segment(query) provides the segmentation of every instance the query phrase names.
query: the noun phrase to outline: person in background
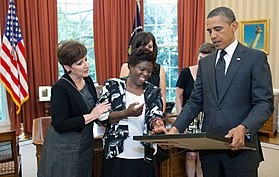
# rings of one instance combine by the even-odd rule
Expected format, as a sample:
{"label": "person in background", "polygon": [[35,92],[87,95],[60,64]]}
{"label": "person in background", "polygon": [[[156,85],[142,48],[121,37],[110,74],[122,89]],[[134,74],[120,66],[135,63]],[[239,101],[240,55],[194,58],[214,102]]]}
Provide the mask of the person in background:
{"label": "person in background", "polygon": [[[186,67],[182,69],[178,78],[176,85],[176,100],[175,98],[177,114],[178,116],[181,111],[182,107],[184,106],[186,102],[189,98],[192,90],[193,90],[194,86],[194,82],[196,78],[198,67],[198,65],[193,65],[195,66]],[[190,152],[186,152],[186,160],[185,164],[187,177],[203,177],[202,173],[201,164],[199,158],[199,154],[198,152],[194,152],[188,151]],[[201,44],[198,51],[198,61],[208,55],[212,53],[216,50],[214,45],[211,43],[204,42],[206,43]],[[200,129],[202,121],[203,113],[200,113],[191,124],[186,131],[192,133],[200,133],[202,129]]]}
{"label": "person in background", "polygon": [[[176,99],[175,99],[177,115],[181,112],[182,107],[184,106],[186,102],[189,98],[192,90],[193,90],[194,86],[194,82],[196,78],[198,67],[198,65],[194,65],[192,66],[186,67],[182,69],[178,78],[176,85]],[[215,46],[211,43],[206,42],[202,44],[201,45],[198,50],[198,61],[208,55],[216,51]]]}
{"label": "person in background", "polygon": [[112,78],[106,81],[103,88],[103,91],[99,99],[100,102],[107,101],[111,103],[111,109],[100,117],[109,121],[103,123],[106,129],[103,141],[104,143],[104,158],[101,173],[101,177],[129,177],[133,176],[142,177],[156,177],[156,162],[154,154],[154,148],[151,144],[133,140],[133,136],[140,135],[145,135],[149,134],[167,132],[163,118],[162,103],[162,96],[159,88],[148,82],[147,82],[151,75],[156,58],[154,53],[150,50],[146,48],[141,47],[133,50],[128,60],[129,73],[128,77],[118,78]]}
{"label": "person in background", "polygon": [[[226,7],[217,7],[208,14],[206,22],[206,27],[212,42],[218,51],[212,54],[207,56],[199,61],[197,76],[194,84],[194,88],[189,98],[175,122],[168,133],[173,134],[184,131],[201,111],[205,114],[202,125],[202,132],[204,132],[229,139],[228,150],[200,151],[199,153],[204,177],[257,177],[259,164],[263,159],[262,151],[258,135],[258,131],[272,114],[274,110],[273,99],[273,93],[271,73],[266,54],[259,50],[246,47],[237,41],[235,34],[238,27],[238,23],[232,10]],[[241,150],[246,142],[253,144],[256,150]]]}
{"label": "person in background", "polygon": [[[149,49],[155,53],[155,58],[157,58],[158,49],[156,41],[154,35],[150,32],[146,32],[142,31],[138,33],[137,34],[134,38],[131,44],[131,49],[133,50],[140,47],[144,47]],[[163,110],[165,113],[166,105],[166,74],[164,69],[163,66],[155,62],[152,74],[148,81],[150,82],[161,89],[161,93],[163,97]],[[129,72],[128,65],[128,63],[124,63],[121,68],[120,77],[123,77],[128,76]]]}
{"label": "person in background", "polygon": [[65,73],[52,87],[51,92],[51,125],[44,140],[40,163],[38,170],[38,177],[92,177],[93,157],[93,121],[97,120],[102,113],[108,111],[110,104],[106,102],[96,105],[97,99],[96,92],[93,81],[89,76],[89,65],[86,54],[87,54],[87,50],[84,45],[76,41],[68,40],[70,41],[64,41],[59,44],[57,52],[58,61],[63,66]]}

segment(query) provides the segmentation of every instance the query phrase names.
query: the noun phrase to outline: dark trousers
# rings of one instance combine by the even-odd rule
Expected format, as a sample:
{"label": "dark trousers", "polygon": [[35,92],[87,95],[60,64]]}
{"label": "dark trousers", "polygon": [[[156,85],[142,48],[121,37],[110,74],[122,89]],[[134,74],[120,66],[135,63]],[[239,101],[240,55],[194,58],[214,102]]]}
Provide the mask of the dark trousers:
{"label": "dark trousers", "polygon": [[201,155],[204,153],[199,153],[201,154],[200,156],[203,174],[204,177],[258,177],[258,172],[257,168],[253,169],[244,169],[240,167],[237,167],[237,164],[233,164],[229,162],[224,160],[224,159],[228,160],[227,159],[223,157],[227,154],[225,153],[208,153],[205,155]]}

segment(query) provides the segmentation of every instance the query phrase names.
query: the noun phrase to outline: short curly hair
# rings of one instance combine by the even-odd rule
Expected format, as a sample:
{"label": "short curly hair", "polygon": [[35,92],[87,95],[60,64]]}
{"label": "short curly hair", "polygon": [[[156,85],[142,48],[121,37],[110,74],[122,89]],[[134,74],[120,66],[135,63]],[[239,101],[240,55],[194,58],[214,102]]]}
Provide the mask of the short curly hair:
{"label": "short curly hair", "polygon": [[128,62],[128,66],[129,70],[130,68],[135,66],[140,63],[143,62],[147,61],[152,63],[154,66],[156,59],[154,52],[153,52],[148,49],[144,47],[140,47],[135,49],[134,49],[130,55],[129,54]]}

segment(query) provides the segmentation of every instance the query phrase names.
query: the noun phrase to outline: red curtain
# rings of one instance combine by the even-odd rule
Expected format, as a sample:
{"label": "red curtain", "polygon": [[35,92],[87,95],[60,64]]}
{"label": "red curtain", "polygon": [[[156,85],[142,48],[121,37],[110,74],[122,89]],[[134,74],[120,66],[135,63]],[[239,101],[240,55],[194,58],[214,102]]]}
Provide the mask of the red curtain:
{"label": "red curtain", "polygon": [[[42,1],[38,0],[15,0],[18,15],[26,50],[27,65],[29,89],[29,100],[23,104],[21,112],[19,116],[15,115],[15,106],[8,95],[9,110],[12,128],[17,128],[17,133],[19,133],[19,125],[20,119],[24,124],[25,132],[30,135],[32,131],[32,121],[37,117],[44,116],[44,103],[38,101],[38,86],[45,85],[53,85],[58,78],[58,63],[56,57],[56,50],[58,38],[57,13],[57,0],[46,0]],[[128,56],[127,50],[135,14],[136,0],[128,1],[94,0],[94,43],[96,62],[97,81],[101,84],[107,79],[111,77],[118,77],[122,63],[126,61]],[[205,13],[204,15],[205,4],[204,0],[192,1],[178,0],[178,34],[179,68],[191,65],[196,64],[197,60],[197,51],[200,44],[204,42],[205,20]],[[9,0],[1,0],[0,5],[1,9],[0,14],[1,31],[4,31],[5,18],[6,18]],[[141,1],[141,7],[143,7],[143,1]],[[140,15],[143,15],[143,8]]]}
{"label": "red curtain", "polygon": [[[38,101],[38,87],[44,85],[52,86],[58,78],[58,63],[56,57],[56,48],[58,40],[57,10],[57,0],[43,0],[45,1],[37,0],[15,0],[16,7],[23,38],[25,45],[27,65],[28,82],[29,90],[29,99],[22,105],[22,109],[19,115],[15,115],[15,106],[9,95],[7,96],[9,107],[9,114],[11,122],[11,128],[17,130],[17,134],[19,134],[19,123],[23,121],[25,132],[26,134],[31,135],[33,118],[44,116],[44,103]],[[1,31],[3,32],[8,8],[9,0],[1,0],[0,5],[1,9],[0,14]]]}
{"label": "red curtain", "polygon": [[119,77],[121,66],[127,60],[128,56],[128,46],[134,18],[136,9],[136,0],[123,1],[107,0],[94,0],[94,12],[93,16],[94,20],[94,45],[96,66],[97,80],[99,84],[103,84],[106,79],[113,77]]}
{"label": "red curtain", "polygon": [[197,55],[199,46],[204,42],[205,38],[204,33],[205,35],[205,0],[178,0],[178,65],[179,71],[184,67],[193,65],[197,64]]}

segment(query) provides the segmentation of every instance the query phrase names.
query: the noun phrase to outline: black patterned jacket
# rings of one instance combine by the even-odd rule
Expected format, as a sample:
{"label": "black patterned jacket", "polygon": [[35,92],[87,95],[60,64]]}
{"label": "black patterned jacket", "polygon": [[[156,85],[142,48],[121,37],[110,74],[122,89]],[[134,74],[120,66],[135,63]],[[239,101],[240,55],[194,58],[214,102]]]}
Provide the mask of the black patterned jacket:
{"label": "black patterned jacket", "polygon": [[[124,123],[127,118],[123,118],[124,121],[119,122],[112,124],[108,123],[108,117],[111,112],[116,111],[120,111],[126,109],[126,82],[127,78],[113,78],[106,81],[99,99],[99,103],[107,101],[111,104],[111,110],[103,115],[98,119],[102,121],[106,128],[106,131],[104,137],[104,150],[106,159],[115,157],[120,154],[123,150],[123,143],[125,139],[129,136],[128,125]],[[145,128],[143,134],[148,134],[151,129],[150,125],[151,121],[155,118],[163,118],[162,105],[163,105],[162,100],[162,96],[159,88],[148,82],[144,83],[144,96],[146,109],[145,112],[145,121],[144,126]]]}

